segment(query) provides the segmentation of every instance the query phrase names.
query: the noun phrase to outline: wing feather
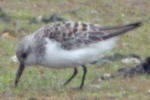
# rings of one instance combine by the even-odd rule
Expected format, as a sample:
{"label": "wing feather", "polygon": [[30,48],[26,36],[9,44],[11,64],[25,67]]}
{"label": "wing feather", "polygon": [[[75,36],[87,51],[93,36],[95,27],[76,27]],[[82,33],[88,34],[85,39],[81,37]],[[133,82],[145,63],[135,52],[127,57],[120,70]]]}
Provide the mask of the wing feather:
{"label": "wing feather", "polygon": [[97,42],[103,41],[105,40],[119,35],[125,33],[138,27],[141,26],[141,22],[139,22],[123,26],[111,27],[100,27],[96,25],[83,23],[79,22],[75,22],[68,21],[64,22],[59,22],[48,25],[43,28],[43,31],[42,31],[40,36],[48,38],[54,41],[56,41],[60,43],[62,48],[68,50],[76,49],[77,48],[81,48]]}

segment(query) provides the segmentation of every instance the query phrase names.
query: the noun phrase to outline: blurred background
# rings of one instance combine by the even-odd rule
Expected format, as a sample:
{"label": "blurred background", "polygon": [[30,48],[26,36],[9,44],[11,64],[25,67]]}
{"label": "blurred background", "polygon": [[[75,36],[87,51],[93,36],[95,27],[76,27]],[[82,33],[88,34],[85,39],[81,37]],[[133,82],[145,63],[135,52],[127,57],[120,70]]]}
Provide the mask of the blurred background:
{"label": "blurred background", "polygon": [[0,0],[0,99],[5,100],[24,100],[88,100],[141,100],[148,100],[150,97],[150,89],[149,85],[150,83],[148,75],[143,75],[132,78],[125,78],[127,79],[118,78],[102,81],[100,80],[100,76],[109,73],[116,73],[118,69],[123,67],[128,68],[134,67],[138,64],[133,62],[127,64],[122,63],[120,60],[112,63],[107,64],[103,66],[99,65],[88,65],[88,73],[85,82],[85,86],[83,91],[75,91],[71,89],[71,86],[77,86],[80,84],[80,80],[82,76],[82,71],[80,71],[78,76],[67,87],[63,88],[61,87],[63,83],[73,72],[73,69],[67,69],[61,70],[42,68],[37,67],[27,68],[23,74],[18,87],[17,88],[13,88],[15,75],[18,67],[18,63],[15,56],[15,52],[16,48],[20,41],[23,37],[34,32],[44,25],[49,24],[53,22],[70,20],[75,21],[81,21],[95,24],[99,24],[101,26],[108,26],[123,25],[131,23],[140,21],[144,21],[143,26],[140,28],[129,33],[130,34],[123,35],[112,52],[106,55],[110,56],[116,53],[126,55],[131,54],[135,54],[141,57],[141,59],[144,59],[150,55],[150,0]]}

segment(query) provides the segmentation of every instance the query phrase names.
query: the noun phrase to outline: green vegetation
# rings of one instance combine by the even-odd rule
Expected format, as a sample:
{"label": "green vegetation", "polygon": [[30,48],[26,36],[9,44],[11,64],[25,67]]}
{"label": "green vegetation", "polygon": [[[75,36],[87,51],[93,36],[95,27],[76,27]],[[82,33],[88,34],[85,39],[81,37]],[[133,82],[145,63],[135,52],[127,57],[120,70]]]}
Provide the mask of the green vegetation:
{"label": "green vegetation", "polygon": [[[0,17],[0,99],[3,100],[42,100],[148,100],[150,96],[150,89],[149,85],[150,83],[149,76],[144,75],[131,78],[123,79],[119,77],[115,79],[112,79],[104,81],[99,81],[100,76],[106,73],[112,74],[117,72],[118,68],[125,67],[132,67],[137,66],[133,64],[129,65],[122,64],[120,61],[118,61],[110,65],[109,64],[98,68],[93,65],[88,65],[88,71],[83,91],[76,91],[71,88],[74,87],[79,86],[81,79],[82,75],[82,71],[79,67],[79,73],[75,79],[66,87],[62,87],[62,85],[66,80],[73,72],[73,69],[64,69],[60,70],[54,69],[49,69],[42,67],[32,67],[26,68],[20,81],[17,88],[14,87],[14,81],[16,72],[18,67],[18,63],[13,63],[12,58],[15,54],[15,50],[19,42],[24,36],[32,33],[41,27],[46,24],[41,22],[39,23],[29,23],[30,20],[35,17],[36,19],[40,16],[48,16],[54,13],[58,14],[63,18],[70,20],[77,21],[82,21],[92,23],[100,24],[101,26],[118,25],[122,25],[133,22],[145,20],[150,18],[150,1],[148,0],[96,0],[37,0],[0,0],[0,6],[5,14],[10,18],[10,22],[6,22]],[[116,53],[125,54],[129,54],[133,53],[139,55],[144,59],[150,55],[150,21],[144,23],[144,26],[127,34],[122,36],[117,45],[114,49],[110,54]],[[3,34],[8,32],[10,37],[2,38]]]}

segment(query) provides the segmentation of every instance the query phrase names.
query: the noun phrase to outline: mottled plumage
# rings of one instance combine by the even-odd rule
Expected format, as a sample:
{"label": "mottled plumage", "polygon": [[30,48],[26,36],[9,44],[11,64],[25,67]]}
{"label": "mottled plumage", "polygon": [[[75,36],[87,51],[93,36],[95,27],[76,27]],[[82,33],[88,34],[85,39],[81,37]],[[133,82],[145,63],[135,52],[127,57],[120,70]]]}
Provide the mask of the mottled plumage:
{"label": "mottled plumage", "polygon": [[140,24],[142,23],[135,23],[123,26],[111,27],[100,27],[97,25],[84,23],[80,22],[64,21],[65,22],[60,22],[52,23],[43,27],[34,33],[25,37],[21,42],[17,49],[16,54],[20,64],[16,78],[15,83],[17,85],[19,79],[25,67],[25,66],[36,65],[40,65],[51,68],[74,68],[74,72],[70,79],[65,83],[65,85],[71,81],[77,73],[77,68],[75,67],[82,66],[84,71],[84,72],[81,85],[80,86],[80,90],[83,86],[86,73],[86,69],[87,70],[85,65],[94,62],[98,60],[100,55],[105,53],[109,51],[114,47],[117,40],[116,37],[117,36],[126,32],[134,29],[142,25]]}
{"label": "mottled plumage", "polygon": [[[131,25],[116,27],[101,27],[97,25],[84,23],[80,22],[77,22],[68,21],[64,22],[58,22],[50,24],[44,27],[35,33],[35,38],[48,38],[50,39],[61,43],[61,47],[67,50],[76,49],[78,49],[88,45],[94,43],[113,37],[121,33],[125,33],[127,31],[131,30],[136,27]],[[138,28],[138,24],[137,22],[137,26]]]}

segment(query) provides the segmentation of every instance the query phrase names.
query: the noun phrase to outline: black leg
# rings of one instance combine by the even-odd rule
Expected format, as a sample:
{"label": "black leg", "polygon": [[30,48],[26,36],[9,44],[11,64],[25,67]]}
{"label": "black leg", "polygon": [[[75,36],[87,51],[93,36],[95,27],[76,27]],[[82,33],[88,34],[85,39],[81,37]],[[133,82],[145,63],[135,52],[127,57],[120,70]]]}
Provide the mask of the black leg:
{"label": "black leg", "polygon": [[74,68],[74,72],[70,78],[64,83],[64,87],[65,86],[76,76],[78,72],[77,68]]}
{"label": "black leg", "polygon": [[86,66],[84,65],[82,65],[84,73],[83,74],[82,81],[80,86],[79,89],[82,89],[84,85],[84,81],[86,76],[87,70]]}

